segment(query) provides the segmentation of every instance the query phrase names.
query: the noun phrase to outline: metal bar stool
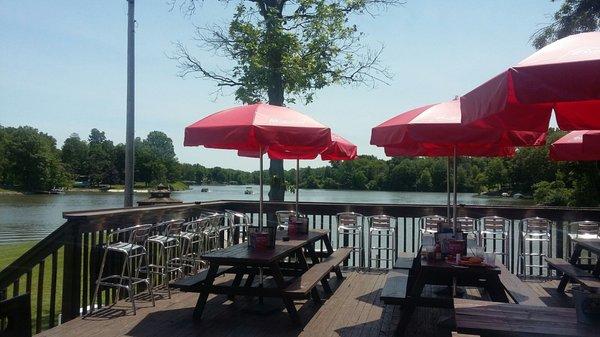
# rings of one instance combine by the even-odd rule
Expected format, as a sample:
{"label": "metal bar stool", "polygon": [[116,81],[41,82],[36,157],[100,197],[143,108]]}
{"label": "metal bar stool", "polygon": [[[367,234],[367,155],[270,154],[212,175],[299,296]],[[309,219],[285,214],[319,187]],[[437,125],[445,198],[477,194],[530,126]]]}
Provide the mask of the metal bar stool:
{"label": "metal bar stool", "polygon": [[248,233],[248,228],[251,224],[250,218],[247,214],[231,210],[225,210],[225,215],[227,219],[228,223],[230,227],[229,245],[237,244],[240,243],[240,238],[242,243],[246,241],[247,231]]}
{"label": "metal bar stool", "polygon": [[[361,214],[353,212],[341,212],[336,215],[337,225],[337,247],[347,247],[352,248],[353,257],[355,253],[359,253],[359,266],[360,268],[364,267],[364,242],[363,222],[364,216]],[[353,245],[349,245],[351,241]],[[356,242],[358,237],[358,243]]]}
{"label": "metal bar stool", "polygon": [[276,214],[277,226],[278,230],[287,230],[290,219],[290,217],[297,216],[299,215],[293,210],[281,210],[274,213]]}
{"label": "metal bar stool", "polygon": [[474,240],[468,242],[475,242],[475,244],[479,244],[479,233],[477,227],[477,220],[473,218],[469,217],[457,217],[456,220],[457,226],[457,230],[467,234],[467,240]]}
{"label": "metal bar stool", "polygon": [[[540,269],[547,269],[548,267],[543,258],[546,256],[550,257],[552,249],[551,234],[551,221],[547,219],[538,217],[533,217],[520,220],[520,231],[518,269],[522,275],[526,275],[526,269],[536,267]],[[540,245],[538,253],[534,253],[532,246],[534,242]],[[533,259],[534,256],[538,257],[539,264],[534,264]],[[546,253],[544,253],[544,246],[546,246]],[[527,263],[527,257],[529,257],[529,263]]]}
{"label": "metal bar stool", "polygon": [[[584,221],[571,222],[568,226],[568,237],[567,235],[569,253],[568,251],[569,258],[570,257],[574,246],[572,240],[575,239],[600,239],[600,223],[593,221],[589,221]],[[579,257],[579,260],[588,260],[589,263],[594,259],[591,255]]]}
{"label": "metal bar stool", "polygon": [[[392,218],[387,215],[376,215],[368,217],[369,230],[368,239],[368,267],[370,268],[373,261],[377,261],[377,268],[380,268],[381,261],[386,261],[387,267],[389,267],[394,264],[396,253],[396,233],[395,228],[392,227],[391,222]],[[380,246],[381,240],[376,247],[373,244],[373,237],[381,238],[385,238],[385,246]],[[377,252],[375,257],[373,259],[372,255],[373,249]],[[386,252],[385,258],[384,258],[381,251]],[[390,237],[391,239],[391,247],[390,244]],[[391,251],[391,258],[389,254]]]}
{"label": "metal bar stool", "polygon": [[202,219],[205,221],[205,225],[202,229],[203,244],[204,242],[203,252],[207,252],[221,249],[220,235],[222,228],[221,223],[223,219],[223,214],[211,214]]}
{"label": "metal bar stool", "polygon": [[[487,216],[479,219],[479,235],[480,245],[484,247],[484,252],[488,252],[488,242],[492,241],[491,253],[501,256],[506,267],[510,269],[512,262],[510,248],[510,221],[505,218],[497,216]],[[497,249],[497,243],[500,240],[500,250]]]}
{"label": "metal bar stool", "polygon": [[[118,288],[117,299],[120,298],[120,293],[121,289],[127,290],[129,299],[132,305],[134,315],[136,314],[135,295],[136,285],[141,283],[145,284],[153,305],[155,305],[153,290],[149,277],[148,268],[148,256],[146,248],[146,244],[153,224],[144,224],[114,231],[109,234],[107,240],[107,244],[103,246],[104,251],[97,281],[92,301],[90,305],[90,314],[94,311],[96,302],[100,288],[100,286]],[[123,259],[120,274],[115,274],[103,276],[107,258],[109,252],[121,255]],[[140,277],[140,272],[144,273],[147,277]]]}
{"label": "metal bar stool", "polygon": [[182,224],[182,230],[179,236],[180,244],[180,255],[182,271],[184,275],[195,274],[203,265],[200,261],[201,248],[202,244],[202,237],[198,228],[201,220],[194,220]]}
{"label": "metal bar stool", "polygon": [[[178,219],[157,223],[153,228],[157,233],[147,239],[148,245],[154,244],[158,249],[156,259],[148,265],[149,272],[153,275],[160,275],[162,283],[166,286],[168,298],[172,298],[169,284],[172,279],[180,277],[183,273],[182,259],[180,255],[180,239],[182,235],[182,226],[185,221],[182,219]],[[173,278],[173,273],[176,276]]]}
{"label": "metal bar stool", "polygon": [[441,222],[447,222],[447,218],[443,216],[437,215],[431,215],[427,216],[424,216],[419,219],[419,222],[420,234],[433,234],[437,233],[438,228],[438,224]]}

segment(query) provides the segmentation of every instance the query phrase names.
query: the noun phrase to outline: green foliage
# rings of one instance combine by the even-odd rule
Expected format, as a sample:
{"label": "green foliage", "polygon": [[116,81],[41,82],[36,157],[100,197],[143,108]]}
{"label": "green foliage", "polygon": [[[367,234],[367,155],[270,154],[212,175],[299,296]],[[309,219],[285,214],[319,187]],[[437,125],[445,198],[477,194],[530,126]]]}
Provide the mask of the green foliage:
{"label": "green foliage", "polygon": [[[398,0],[305,0],[297,1],[275,0],[258,0],[250,2],[238,1],[232,18],[227,26],[211,26],[198,29],[195,36],[205,50],[214,51],[233,62],[232,68],[218,72],[213,71],[190,53],[183,44],[179,43],[174,58],[178,60],[182,76],[193,73],[215,81],[218,88],[230,87],[235,89],[236,98],[243,102],[268,101],[272,104],[281,105],[286,101],[293,102],[295,97],[301,97],[307,102],[312,101],[315,91],[333,84],[344,84],[356,82],[383,82],[390,77],[378,64],[381,51],[371,52],[361,43],[362,35],[355,24],[351,23],[352,16],[381,7],[398,4]],[[176,0],[188,13],[194,11],[199,0]]]}
{"label": "green foliage", "polygon": [[560,8],[553,16],[554,22],[535,33],[533,37],[533,45],[539,49],[552,42],[572,34],[595,31],[600,30],[600,1],[596,0],[565,0]]}
{"label": "green foliage", "polygon": [[46,191],[54,187],[58,187],[65,186],[69,179],[65,169],[60,159],[60,153],[56,146],[56,141],[53,137],[41,132],[34,128],[25,126],[16,128],[8,127],[6,128],[0,127],[1,151],[3,156],[1,177],[4,184],[30,191]]}
{"label": "green foliage", "polygon": [[561,181],[556,181],[550,182],[546,181],[542,181],[537,183],[533,185],[534,193],[534,199],[538,204],[552,206],[564,206],[569,205],[572,195],[572,190],[565,187],[565,184]]}

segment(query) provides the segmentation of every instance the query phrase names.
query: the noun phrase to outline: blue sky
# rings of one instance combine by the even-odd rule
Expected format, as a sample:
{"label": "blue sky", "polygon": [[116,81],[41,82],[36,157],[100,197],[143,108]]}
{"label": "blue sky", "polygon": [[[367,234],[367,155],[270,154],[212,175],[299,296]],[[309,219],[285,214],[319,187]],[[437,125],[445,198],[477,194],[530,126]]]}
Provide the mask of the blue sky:
{"label": "blue sky", "polygon": [[[365,42],[376,48],[380,43],[385,45],[383,60],[394,76],[389,86],[380,85],[375,88],[361,86],[331,87],[319,92],[314,102],[307,106],[299,104],[293,107],[316,118],[359,146],[359,153],[384,157],[383,152],[369,145],[370,128],[397,114],[414,107],[450,99],[467,91],[533,52],[529,38],[541,25],[548,23],[561,2],[553,3],[548,0],[458,1],[428,0],[408,0],[405,5],[391,8],[375,17],[359,17],[354,20],[365,34]],[[0,54],[0,124],[7,126],[31,125],[56,137],[60,145],[73,131],[85,138],[94,127],[106,132],[108,137],[116,142],[123,142],[125,137],[126,33],[126,0],[86,1],[67,1],[0,0],[0,40],[3,48]],[[178,157],[182,162],[254,170],[257,166],[255,160],[237,157],[233,151],[183,148],[183,127],[210,113],[238,104],[232,95],[215,98],[213,82],[192,77],[182,79],[177,76],[176,62],[166,56],[174,51],[173,42],[181,41],[192,47],[193,25],[227,24],[233,6],[210,0],[191,18],[184,17],[178,10],[170,11],[166,0],[136,2],[136,135],[143,137],[151,130],[162,130],[173,139]],[[224,63],[218,57],[198,51],[198,55],[207,65]],[[318,166],[325,164],[319,161],[306,161],[302,165]]]}

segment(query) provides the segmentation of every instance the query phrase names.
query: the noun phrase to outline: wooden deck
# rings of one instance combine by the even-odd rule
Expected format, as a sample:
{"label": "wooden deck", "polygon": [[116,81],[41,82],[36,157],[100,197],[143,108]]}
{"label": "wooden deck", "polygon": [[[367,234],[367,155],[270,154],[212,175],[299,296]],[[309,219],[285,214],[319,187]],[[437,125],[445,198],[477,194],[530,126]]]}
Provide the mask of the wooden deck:
{"label": "wooden deck", "polygon": [[[386,277],[386,272],[358,272],[354,271],[345,273],[346,279],[338,284],[333,276],[331,283],[335,293],[318,308],[310,301],[295,302],[303,323],[299,326],[293,324],[284,310],[281,300],[265,300],[267,312],[256,312],[257,300],[239,297],[234,302],[227,300],[226,296],[210,296],[201,322],[192,322],[192,312],[197,298],[197,294],[183,293],[174,293],[171,299],[157,299],[155,308],[141,298],[137,303],[139,308],[136,316],[132,315],[130,303],[121,301],[108,310],[99,312],[88,318],[78,318],[40,334],[39,336],[59,337],[68,336],[160,336],[164,337],[187,336],[218,336],[229,337],[242,336],[246,337],[257,336],[341,336],[345,337],[362,336],[393,336],[401,312],[399,306],[384,306],[378,298]],[[418,308],[411,322],[407,328],[407,335],[432,336],[450,335],[437,326],[437,322],[451,315],[451,311],[447,309]],[[558,280],[547,281],[534,279],[525,281],[542,299],[547,305],[565,307],[572,306],[570,294],[560,296],[555,290],[558,284]],[[476,289],[468,289],[465,298],[487,298]],[[230,282],[230,276],[218,277],[215,283]],[[434,289],[429,287],[424,290],[432,294]]]}

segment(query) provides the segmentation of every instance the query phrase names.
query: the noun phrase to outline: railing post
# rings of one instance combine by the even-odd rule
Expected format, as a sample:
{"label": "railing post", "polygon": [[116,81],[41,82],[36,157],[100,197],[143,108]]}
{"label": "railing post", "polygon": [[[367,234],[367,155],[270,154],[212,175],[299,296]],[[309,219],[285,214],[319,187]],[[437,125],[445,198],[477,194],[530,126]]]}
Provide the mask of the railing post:
{"label": "railing post", "polygon": [[564,237],[563,231],[564,227],[564,221],[560,220],[555,220],[554,222],[555,226],[556,240],[556,246],[555,248],[556,254],[555,258],[563,258],[564,250],[564,241],[563,243]]}
{"label": "railing post", "polygon": [[62,295],[62,323],[77,317],[80,315],[81,291],[81,264],[82,246],[78,223],[72,222],[70,228],[65,235],[64,255]]}

